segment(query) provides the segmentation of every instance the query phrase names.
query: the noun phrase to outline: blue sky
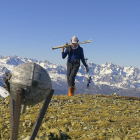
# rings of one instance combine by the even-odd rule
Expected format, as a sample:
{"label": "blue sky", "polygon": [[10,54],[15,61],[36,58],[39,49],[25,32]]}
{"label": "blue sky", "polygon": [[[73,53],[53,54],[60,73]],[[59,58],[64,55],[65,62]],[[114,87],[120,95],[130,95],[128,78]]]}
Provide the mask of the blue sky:
{"label": "blue sky", "polygon": [[80,46],[83,47],[85,56],[89,59],[88,62],[92,62],[96,64],[103,64],[107,62],[115,64],[122,66],[131,66],[140,68],[140,4],[140,0],[12,0],[0,0],[0,55],[4,56],[17,55],[17,56],[31,58],[39,60],[47,60],[52,63],[61,65],[65,66],[66,62],[66,59],[63,60],[61,56],[61,49],[53,50],[52,51],[51,47],[62,45],[69,41],[70,44],[70,40],[72,36],[78,36],[80,42],[91,39],[93,41],[89,44],[84,44]]}

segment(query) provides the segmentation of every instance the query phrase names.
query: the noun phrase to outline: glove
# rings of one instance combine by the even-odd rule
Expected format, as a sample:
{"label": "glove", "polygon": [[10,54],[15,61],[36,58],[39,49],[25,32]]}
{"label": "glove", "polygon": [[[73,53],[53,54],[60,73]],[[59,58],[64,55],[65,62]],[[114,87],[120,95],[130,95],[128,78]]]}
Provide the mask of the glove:
{"label": "glove", "polygon": [[89,72],[89,68],[87,67],[86,66],[86,71]]}

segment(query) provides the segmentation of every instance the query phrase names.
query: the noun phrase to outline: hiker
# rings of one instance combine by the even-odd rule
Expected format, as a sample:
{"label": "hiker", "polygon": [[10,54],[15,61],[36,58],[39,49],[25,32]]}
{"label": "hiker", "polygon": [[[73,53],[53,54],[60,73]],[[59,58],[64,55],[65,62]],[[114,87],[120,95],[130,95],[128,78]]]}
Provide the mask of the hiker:
{"label": "hiker", "polygon": [[[75,78],[80,66],[80,60],[81,60],[86,69],[87,73],[89,70],[88,66],[85,61],[84,56],[83,48],[79,46],[81,45],[77,44],[79,41],[77,37],[75,36],[73,36],[71,40],[72,46],[68,48],[65,48],[67,49],[63,48],[62,49],[62,58],[65,59],[65,58],[68,54],[67,67],[67,80],[69,88],[68,91],[68,96],[72,96],[74,95],[75,87]],[[66,50],[64,52],[64,49]]]}

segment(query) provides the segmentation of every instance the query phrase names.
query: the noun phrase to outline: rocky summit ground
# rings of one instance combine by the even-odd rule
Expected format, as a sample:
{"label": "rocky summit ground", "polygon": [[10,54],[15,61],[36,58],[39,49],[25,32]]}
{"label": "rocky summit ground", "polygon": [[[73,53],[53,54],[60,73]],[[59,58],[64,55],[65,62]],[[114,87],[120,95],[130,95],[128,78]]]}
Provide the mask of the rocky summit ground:
{"label": "rocky summit ground", "polygon": [[[139,98],[122,97],[115,95],[110,96],[100,95],[83,94],[79,94],[71,97],[69,97],[66,95],[54,95],[48,108],[44,118],[41,126],[37,134],[36,140],[140,140],[140,102]],[[31,106],[27,106],[26,112],[25,114],[21,114],[20,118],[19,129],[18,140],[28,140],[37,117],[44,102]],[[9,97],[5,98],[0,98],[0,139],[5,140],[10,140],[10,121],[9,123],[10,118]]]}

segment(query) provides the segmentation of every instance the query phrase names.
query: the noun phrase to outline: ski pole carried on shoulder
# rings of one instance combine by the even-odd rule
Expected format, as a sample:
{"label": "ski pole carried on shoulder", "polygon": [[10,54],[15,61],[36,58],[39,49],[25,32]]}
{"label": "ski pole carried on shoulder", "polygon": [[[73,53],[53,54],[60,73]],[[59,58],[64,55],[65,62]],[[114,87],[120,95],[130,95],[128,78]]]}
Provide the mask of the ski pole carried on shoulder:
{"label": "ski pole carried on shoulder", "polygon": [[[63,45],[54,47],[52,47],[53,51],[55,49],[63,48],[63,47],[67,48],[73,45],[71,44],[67,44]],[[77,43],[78,44],[82,44],[91,43],[92,40],[90,38],[90,40]]]}

